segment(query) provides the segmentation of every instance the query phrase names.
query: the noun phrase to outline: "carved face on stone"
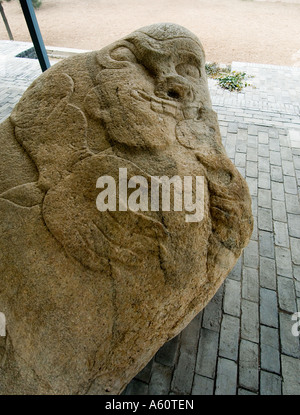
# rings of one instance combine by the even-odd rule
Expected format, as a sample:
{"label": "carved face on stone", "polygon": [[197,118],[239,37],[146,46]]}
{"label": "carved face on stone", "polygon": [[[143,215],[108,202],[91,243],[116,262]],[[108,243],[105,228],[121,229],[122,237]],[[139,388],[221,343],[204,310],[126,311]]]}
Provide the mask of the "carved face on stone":
{"label": "carved face on stone", "polygon": [[151,148],[163,148],[175,140],[175,127],[179,120],[197,118],[202,107],[210,104],[205,71],[205,62],[204,53],[200,43],[192,34],[185,29],[176,27],[177,33],[170,31],[170,25],[166,25],[157,30],[146,29],[138,31],[100,52],[98,56],[98,62],[106,69],[101,70],[97,78],[99,85],[97,90],[101,105],[105,109],[102,114],[110,139],[131,146]]}

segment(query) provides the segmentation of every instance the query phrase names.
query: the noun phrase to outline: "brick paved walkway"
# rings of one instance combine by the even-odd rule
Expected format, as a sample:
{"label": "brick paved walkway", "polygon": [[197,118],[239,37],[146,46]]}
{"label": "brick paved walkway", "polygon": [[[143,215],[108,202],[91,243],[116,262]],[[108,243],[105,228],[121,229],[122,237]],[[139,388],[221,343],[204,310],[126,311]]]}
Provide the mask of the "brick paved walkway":
{"label": "brick paved walkway", "polygon": [[[300,68],[283,67],[234,62],[232,68],[256,76],[250,82],[257,88],[248,87],[244,92],[238,93],[225,91],[219,88],[214,80],[209,80],[213,106],[217,112],[225,147],[229,156],[248,182],[253,201],[253,210],[255,225],[251,240],[237,264],[211,302],[178,336],[163,346],[145,368],[133,379],[123,393],[131,395],[149,394],[220,395],[279,395],[300,394],[300,355],[299,336],[292,335],[293,314],[300,311],[300,206],[299,202],[300,180]],[[14,58],[15,54],[31,46],[16,42],[0,41],[0,121],[7,117],[26,88],[40,73],[38,62],[31,59]]]}

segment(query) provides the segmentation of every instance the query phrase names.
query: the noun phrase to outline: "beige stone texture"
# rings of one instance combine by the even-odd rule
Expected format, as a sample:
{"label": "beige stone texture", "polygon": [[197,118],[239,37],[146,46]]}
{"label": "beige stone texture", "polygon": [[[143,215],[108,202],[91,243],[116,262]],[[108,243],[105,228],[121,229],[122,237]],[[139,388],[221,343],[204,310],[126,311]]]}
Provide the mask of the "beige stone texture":
{"label": "beige stone texture", "polygon": [[[251,200],[246,182],[228,158],[222,145],[216,113],[212,110],[205,71],[205,56],[200,42],[192,33],[175,24],[159,24],[140,29],[104,49],[66,59],[46,71],[28,88],[8,119],[0,127],[1,160],[0,168],[0,311],[6,318],[0,345],[0,394],[119,394],[165,342],[178,334],[210,300],[235,264],[249,240],[252,230]],[[186,211],[99,211],[95,204],[100,190],[95,186],[99,177],[108,175],[118,180],[119,168],[127,168],[128,178],[139,175],[145,177],[150,185],[152,176],[204,176],[204,218],[198,222],[185,222]]]}

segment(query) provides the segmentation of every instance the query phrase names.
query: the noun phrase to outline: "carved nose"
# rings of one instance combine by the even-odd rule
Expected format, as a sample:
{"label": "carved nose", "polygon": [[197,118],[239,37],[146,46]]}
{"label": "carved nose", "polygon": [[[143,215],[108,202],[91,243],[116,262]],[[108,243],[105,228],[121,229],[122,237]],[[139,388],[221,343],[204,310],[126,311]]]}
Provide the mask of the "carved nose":
{"label": "carved nose", "polygon": [[169,76],[164,78],[159,81],[155,90],[155,94],[160,98],[171,99],[181,101],[193,101],[193,95],[192,90],[190,86],[184,78],[180,76]]}

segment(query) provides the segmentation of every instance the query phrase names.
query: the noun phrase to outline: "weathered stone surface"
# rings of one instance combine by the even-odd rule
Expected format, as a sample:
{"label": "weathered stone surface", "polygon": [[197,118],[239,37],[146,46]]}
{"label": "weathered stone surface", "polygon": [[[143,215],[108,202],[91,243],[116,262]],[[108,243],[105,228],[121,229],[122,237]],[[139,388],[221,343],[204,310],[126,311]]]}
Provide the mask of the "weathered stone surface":
{"label": "weathered stone surface", "polygon": [[[28,88],[8,119],[0,127],[1,160],[0,216],[0,310],[5,316],[5,344],[0,350],[0,393],[7,394],[119,394],[165,342],[177,335],[210,300],[234,265],[249,240],[252,229],[251,201],[247,184],[228,158],[222,145],[216,114],[212,111],[204,67],[205,61],[203,49],[198,39],[184,28],[171,24],[160,24],[141,29],[101,50],[66,59],[45,72]],[[202,221],[190,223],[185,221],[185,211],[100,211],[96,209],[97,179],[106,174],[118,180],[119,168],[127,168],[129,178],[140,174],[150,182],[150,176],[204,176],[204,216]]]}

